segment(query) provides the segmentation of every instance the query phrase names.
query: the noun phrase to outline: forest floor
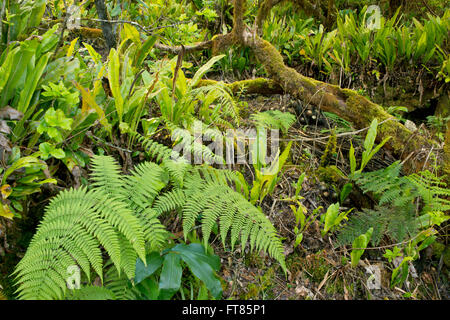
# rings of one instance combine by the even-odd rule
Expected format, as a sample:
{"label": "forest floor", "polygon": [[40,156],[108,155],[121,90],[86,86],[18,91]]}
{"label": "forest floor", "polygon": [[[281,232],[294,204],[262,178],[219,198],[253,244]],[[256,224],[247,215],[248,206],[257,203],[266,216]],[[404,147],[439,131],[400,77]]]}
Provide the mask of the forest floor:
{"label": "forest floor", "polygon": [[[250,253],[248,248],[244,249],[246,255],[242,254],[240,247],[233,251],[223,247],[218,238],[210,240],[216,254],[221,258],[222,268],[219,275],[224,281],[224,299],[280,299],[284,300],[311,299],[429,299],[450,299],[448,281],[450,275],[448,268],[431,253],[410,266],[412,281],[405,283],[407,290],[389,287],[389,279],[392,268],[382,256],[382,250],[369,250],[360,263],[363,267],[351,268],[349,264],[350,251],[338,246],[333,236],[322,236],[319,221],[315,220],[305,231],[303,240],[300,245],[295,247],[295,218],[290,207],[293,202],[286,200],[295,194],[294,185],[303,171],[307,173],[300,194],[302,203],[308,210],[309,215],[318,208],[320,214],[336,200],[337,195],[332,183],[326,181],[318,170],[327,139],[319,138],[327,136],[334,125],[333,121],[314,111],[315,119],[308,118],[307,113],[297,115],[304,120],[303,124],[298,120],[290,129],[285,140],[305,138],[292,146],[289,164],[285,166],[280,180],[273,194],[266,197],[261,207],[284,239],[287,268],[286,276],[280,266],[264,254]],[[4,277],[12,272],[13,268],[25,252],[26,246],[35,229],[50,194],[45,191],[33,200],[30,218],[3,226],[0,236],[0,248],[4,261],[1,267],[2,283],[11,282],[11,278]],[[273,95],[271,96],[251,96],[241,97],[248,102],[248,113],[277,109],[295,114],[293,101],[286,95]],[[347,163],[342,155],[348,153],[349,143],[348,136],[337,139],[337,156],[334,164],[344,172],[348,172]],[[369,162],[369,169],[374,170],[387,166],[395,160],[382,150]],[[371,266],[377,267],[380,272],[381,280],[379,289],[372,289],[368,287]],[[173,217],[164,222],[173,234],[182,234],[181,222]],[[248,165],[242,170],[250,182],[254,173],[252,168]],[[358,198],[353,198],[345,204],[349,207],[361,208]],[[354,136],[353,143],[355,147],[362,143],[362,139]],[[4,288],[7,294],[12,288]]]}
{"label": "forest floor", "polygon": [[[327,140],[322,138],[330,134],[330,129],[337,124],[320,114],[313,111],[316,118],[312,119],[305,114],[297,114],[298,118],[304,120],[303,124],[298,120],[290,129],[284,140],[307,138],[293,145],[291,152],[291,163],[285,166],[280,180],[273,194],[266,197],[262,204],[262,208],[284,240],[288,274],[283,274],[281,267],[275,263],[265,254],[250,253],[248,246],[244,250],[246,255],[242,255],[241,247],[233,251],[223,247],[218,238],[210,240],[216,254],[221,258],[222,266],[220,274],[225,284],[224,299],[272,299],[279,300],[318,299],[342,299],[346,300],[361,299],[450,299],[448,280],[450,275],[447,267],[429,251],[427,256],[410,266],[411,281],[405,284],[408,291],[397,287],[390,288],[389,285],[392,268],[382,256],[383,250],[368,250],[367,257],[359,262],[362,267],[351,268],[349,264],[350,250],[338,246],[333,236],[322,236],[319,220],[314,221],[306,230],[300,246],[295,247],[295,218],[290,206],[294,203],[285,199],[292,198],[295,193],[295,184],[302,172],[307,172],[307,177],[303,183],[301,192],[302,202],[310,214],[318,208],[321,215],[336,199],[337,195],[332,183],[322,181],[324,176],[318,171]],[[275,110],[287,111],[296,114],[295,105],[288,95],[272,95],[270,96],[248,96],[242,99],[247,101],[249,107],[246,111],[250,114],[260,111]],[[343,158],[343,154],[347,154],[350,144],[348,137],[338,138],[336,166],[344,172],[348,172],[348,162]],[[396,160],[382,150],[369,163],[368,170],[376,170],[387,166]],[[380,271],[381,281],[379,288],[375,289],[370,288],[370,270],[373,266]],[[352,207],[362,208],[362,201],[368,201],[357,196],[346,202],[348,209]],[[173,226],[172,232],[180,234],[182,227],[180,222]],[[249,182],[254,170],[248,165],[245,171]],[[352,145],[362,144],[362,139],[354,136]],[[384,248],[382,243],[378,249]],[[308,108],[302,109],[307,112]]]}
{"label": "forest floor", "polygon": [[[302,173],[307,172],[300,194],[302,203],[310,215],[315,209],[320,215],[332,204],[336,202],[338,190],[334,182],[329,180],[324,173],[319,171],[321,159],[332,128],[336,126],[342,130],[343,126],[311,108],[304,106],[299,110],[297,101],[292,100],[289,95],[253,96],[239,97],[248,103],[248,109],[244,110],[247,116],[258,111],[275,110],[287,111],[297,115],[297,120],[283,140],[296,140],[291,149],[289,164],[284,167],[280,181],[272,194],[265,198],[261,206],[284,240],[287,268],[285,275],[280,266],[266,255],[250,252],[247,246],[243,255],[240,247],[233,251],[223,247],[218,238],[210,240],[215,252],[221,259],[222,267],[219,274],[225,287],[223,299],[265,299],[286,300],[311,299],[450,299],[449,287],[450,269],[429,250],[420,260],[410,265],[410,277],[403,288],[389,287],[392,266],[383,256],[383,242],[377,250],[367,250],[358,268],[351,268],[348,262],[350,258],[350,251],[343,247],[338,247],[334,236],[322,236],[318,217],[304,232],[303,240],[299,246],[295,246],[295,217],[290,206],[294,202],[286,200],[296,194],[294,185]],[[12,284],[11,274],[15,266],[23,255],[42,215],[44,207],[54,192],[44,189],[42,193],[33,196],[29,214],[24,212],[24,219],[0,226],[0,252],[3,262],[0,268],[0,281],[6,294],[11,294],[14,290],[4,284]],[[362,144],[363,135],[350,134],[338,138],[334,164],[343,172],[349,172],[348,162],[343,156],[348,154],[351,136],[355,149]],[[366,168],[371,171],[386,167],[396,160],[387,152],[380,150]],[[360,209],[369,203],[371,199],[357,196],[351,197],[345,204],[349,209],[353,207]],[[181,221],[171,216],[164,223],[173,234],[182,234]],[[369,288],[371,274],[368,270],[374,267],[380,271],[381,281],[378,289]],[[250,183],[254,174],[253,168],[247,164],[243,169],[237,166],[231,169],[239,169]],[[68,173],[60,170],[58,179],[70,187],[73,180]],[[86,169],[82,169],[81,176],[88,176]],[[353,132],[353,128],[347,127],[346,132]],[[90,149],[90,145],[86,145],[86,150]]]}

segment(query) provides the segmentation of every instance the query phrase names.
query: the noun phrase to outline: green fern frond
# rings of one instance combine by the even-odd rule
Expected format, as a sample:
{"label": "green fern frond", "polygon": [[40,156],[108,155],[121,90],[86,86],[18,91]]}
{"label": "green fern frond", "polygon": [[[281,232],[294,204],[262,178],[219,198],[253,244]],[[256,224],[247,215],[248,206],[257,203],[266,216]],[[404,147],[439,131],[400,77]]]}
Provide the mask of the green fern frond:
{"label": "green fern frond", "polygon": [[90,285],[71,291],[67,297],[70,300],[116,300],[116,297],[112,291],[104,287]]}
{"label": "green fern frond", "polygon": [[400,210],[393,208],[389,208],[383,205],[382,207],[378,207],[374,210],[366,209],[352,216],[340,232],[337,238],[339,245],[351,244],[357,237],[366,232],[367,229],[373,227],[373,233],[370,241],[375,246],[379,244],[384,235],[388,235],[392,239],[397,242],[401,242],[407,238],[415,235],[417,231],[417,226],[415,218],[413,205],[409,209],[403,208]]}
{"label": "green fern frond", "polygon": [[134,277],[136,258],[145,259],[145,248],[146,244],[153,248],[157,247],[167,240],[167,231],[157,218],[157,213],[150,207],[158,193],[168,182],[168,175],[166,171],[155,164],[144,163],[136,167],[130,176],[124,177],[119,174],[119,166],[111,157],[97,156],[92,159],[94,189],[89,191],[85,188],[65,190],[51,200],[36,233],[32,239],[25,255],[18,264],[14,273],[18,285],[19,299],[63,299],[67,293],[66,287],[67,269],[72,266],[80,266],[90,283],[90,272],[92,267],[103,282],[103,260],[101,248],[105,249],[120,277],[122,269],[128,279]]}
{"label": "green fern frond", "polygon": [[296,116],[288,112],[284,112],[277,110],[270,110],[262,112],[250,115],[250,118],[255,122],[257,126],[261,126],[270,129],[277,129],[282,130],[285,134],[290,127],[294,124],[296,120]]}
{"label": "green fern frond", "polygon": [[184,158],[180,158],[177,160],[167,159],[163,161],[161,166],[169,173],[169,177],[171,182],[174,186],[180,187],[184,187],[183,186],[184,177],[186,173],[191,166],[188,163]]}
{"label": "green fern frond", "polygon": [[[67,290],[65,281],[67,277],[66,270],[70,266],[79,264],[89,278],[90,274],[86,267],[87,263],[91,265],[100,277],[102,277],[102,258],[99,244],[103,245],[110,253],[116,264],[120,266],[120,249],[119,240],[114,228],[108,221],[103,219],[95,208],[97,200],[93,192],[89,192],[84,188],[74,190],[64,191],[54,198],[46,209],[46,213],[33,238],[25,255],[18,264],[14,273],[18,282],[19,298],[28,299],[35,299],[62,298]],[[74,241],[80,250],[67,252]]]}
{"label": "green fern frond", "polygon": [[121,169],[118,163],[111,157],[101,156],[91,158],[92,173],[91,173],[92,185],[97,188],[111,195],[118,195],[118,191],[122,190],[123,182],[121,174]]}
{"label": "green fern frond", "polygon": [[[223,83],[217,83],[217,84],[199,87],[192,90],[191,95],[195,99],[203,100],[203,106],[199,111],[199,115],[210,121],[208,123],[216,124],[225,117],[231,117],[236,125],[239,125],[239,111],[231,92]],[[216,103],[215,107],[211,108],[212,103]]]}
{"label": "green fern frond", "polygon": [[163,161],[163,160],[171,158],[176,159],[180,157],[168,147],[149,138],[143,136],[136,133],[136,140],[141,143],[146,153],[151,157],[155,159],[158,163]]}
{"label": "green fern frond", "polygon": [[198,170],[193,170],[192,174],[186,178],[186,185],[196,185],[196,190],[186,190],[186,202],[183,208],[183,228],[185,236],[193,229],[197,220],[201,217],[202,232],[204,241],[207,242],[211,234],[213,225],[218,222],[223,244],[229,232],[231,235],[231,245],[233,249],[239,237],[243,248],[249,242],[251,250],[263,250],[278,261],[285,271],[284,249],[282,244],[273,225],[265,215],[250,203],[241,195],[219,180],[213,181],[207,181],[200,176]]}
{"label": "green fern frond", "polygon": [[118,273],[116,268],[111,265],[111,262],[107,262],[105,266],[106,271],[105,274],[105,280],[104,287],[113,293],[117,300],[137,300],[140,294],[138,290],[134,287],[130,286],[130,281],[123,273],[121,274]]}
{"label": "green fern frond", "polygon": [[407,179],[417,188],[417,192],[421,197],[425,203],[425,207],[423,209],[424,212],[431,211],[440,211],[445,212],[450,210],[450,201],[445,198],[450,197],[450,189],[446,188],[446,184],[443,180],[443,177],[441,178],[434,176],[431,172],[427,171],[423,171],[418,174],[413,174],[408,176]]}
{"label": "green fern frond", "polygon": [[186,200],[184,192],[180,189],[175,189],[165,193],[157,198],[154,204],[153,208],[158,215],[182,208]]}

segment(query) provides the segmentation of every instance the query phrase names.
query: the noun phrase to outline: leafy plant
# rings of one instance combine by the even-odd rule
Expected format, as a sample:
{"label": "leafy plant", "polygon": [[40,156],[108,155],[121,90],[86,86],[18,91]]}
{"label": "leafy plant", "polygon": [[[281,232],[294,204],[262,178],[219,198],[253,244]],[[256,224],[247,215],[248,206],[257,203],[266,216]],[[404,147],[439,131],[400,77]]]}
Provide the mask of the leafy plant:
{"label": "leafy plant", "polygon": [[364,150],[362,154],[362,158],[360,166],[360,169],[356,170],[356,165],[355,150],[352,144],[350,148],[349,153],[350,168],[351,172],[349,176],[350,179],[353,179],[359,175],[363,170],[372,157],[378,152],[381,148],[391,137],[387,137],[374,148],[375,140],[377,134],[377,130],[378,122],[375,118],[371,123],[368,132],[364,141]]}
{"label": "leafy plant", "polygon": [[373,229],[371,226],[366,233],[362,234],[356,238],[353,242],[352,247],[353,248],[351,254],[351,265],[352,267],[356,267],[365,249],[366,249],[372,235]]}
{"label": "leafy plant", "polygon": [[347,216],[353,209],[353,208],[345,212],[343,212],[339,213],[339,203],[334,203],[328,207],[327,212],[322,215],[321,220],[324,224],[324,227],[322,231],[322,236],[323,236],[334,229],[339,226],[341,222],[345,219],[348,219]]}
{"label": "leafy plant", "polygon": [[[168,175],[155,164],[145,163],[138,166],[130,176],[124,177],[119,174],[120,168],[110,157],[98,156],[92,159],[93,167],[93,189],[88,191],[85,187],[63,191],[51,201],[41,225],[32,240],[24,257],[19,263],[14,273],[18,282],[19,297],[23,299],[63,299],[66,293],[66,269],[72,265],[80,265],[89,282],[91,278],[91,267],[103,282],[103,267],[101,246],[105,249],[119,273],[124,272],[131,279],[135,274],[135,261],[138,256],[145,260],[145,244],[156,249],[166,242],[167,233],[159,221],[156,212],[150,208],[155,195],[168,183]],[[152,181],[143,185],[142,181]]]}
{"label": "leafy plant", "polygon": [[[146,266],[139,258],[136,264],[136,275],[134,279],[134,284],[137,285],[139,291],[148,295],[147,288],[153,288],[152,297],[168,299],[175,293],[180,290],[181,285],[182,271],[183,268],[180,262],[183,261],[192,273],[205,284],[207,288],[216,299],[220,298],[222,293],[221,283],[215,274],[220,268],[220,260],[218,256],[206,253],[202,245],[195,243],[187,244],[179,244],[169,249],[165,249],[161,255],[157,252],[150,253],[146,258]],[[160,268],[161,270],[158,286],[146,285],[146,282],[154,280],[149,278],[156,273]]]}
{"label": "leafy plant", "polygon": [[[2,173],[1,190],[2,202],[0,206],[0,215],[12,219],[15,215],[20,217],[20,212],[24,211],[21,202],[25,196],[41,191],[41,186],[47,183],[56,184],[56,180],[50,177],[49,169],[45,162],[38,159],[38,154],[34,154],[29,156],[22,156],[18,147],[13,147],[7,161],[5,169],[1,168],[0,173]],[[46,176],[45,172],[48,172]]]}
{"label": "leafy plant", "polygon": [[[183,228],[185,237],[193,230],[196,220],[201,216],[203,239],[207,243],[215,223],[219,221],[221,239],[224,244],[229,230],[231,234],[231,242],[232,248],[240,236],[242,247],[249,241],[251,249],[264,250],[279,261],[285,270],[283,248],[274,228],[268,219],[238,193],[230,188],[227,181],[234,181],[234,174],[211,169],[189,168],[187,164],[168,160],[171,151],[164,148],[159,157],[166,159],[161,166],[148,162],[138,165],[130,176],[121,176],[119,167],[112,158],[105,156],[96,156],[92,159],[93,167],[93,187],[90,191],[83,187],[61,192],[47,208],[45,216],[24,257],[19,263],[14,273],[18,282],[19,297],[24,299],[37,298],[62,298],[66,297],[65,272],[72,265],[79,265],[90,283],[92,267],[101,280],[104,281],[102,257],[100,247],[104,248],[108,254],[119,277],[123,271],[129,280],[135,276],[135,261],[138,256],[144,262],[146,247],[152,250],[162,247],[167,239],[167,232],[158,219],[158,215],[180,208],[183,214]],[[164,193],[154,201],[158,193],[170,182],[174,183],[172,191]]]}
{"label": "leafy plant", "polygon": [[254,161],[255,177],[250,193],[250,200],[253,204],[257,201],[261,202],[266,196],[272,193],[279,179],[279,174],[282,170],[284,165],[287,160],[292,144],[291,140],[280,156],[280,151],[278,150],[276,157],[268,166],[266,163],[266,146],[262,139],[263,138],[258,131],[255,146],[252,151]]}
{"label": "leafy plant", "polygon": [[[416,174],[400,177],[401,163],[395,162],[387,168],[373,172],[365,173],[355,181],[364,192],[372,192],[379,205],[374,210],[366,209],[351,217],[338,236],[338,240],[340,244],[350,243],[356,239],[370,227],[372,231],[370,242],[376,246],[383,237],[387,236],[394,241],[407,243],[408,255],[417,260],[419,251],[425,248],[434,237],[434,227],[440,225],[450,218],[444,213],[450,209],[450,203],[445,197],[449,195],[450,191],[445,188],[445,183],[439,178],[426,171]],[[404,282],[403,277],[397,281]],[[397,275],[401,269],[397,269]],[[419,245],[421,241],[424,245]]]}
{"label": "leafy plant", "polygon": [[319,212],[322,207],[319,207],[313,210],[312,214],[307,217],[306,218],[307,208],[300,203],[299,202],[298,208],[291,204],[290,207],[294,214],[296,221],[296,225],[293,230],[296,237],[294,247],[298,246],[302,242],[303,238],[303,234],[306,229],[314,222],[319,215]]}

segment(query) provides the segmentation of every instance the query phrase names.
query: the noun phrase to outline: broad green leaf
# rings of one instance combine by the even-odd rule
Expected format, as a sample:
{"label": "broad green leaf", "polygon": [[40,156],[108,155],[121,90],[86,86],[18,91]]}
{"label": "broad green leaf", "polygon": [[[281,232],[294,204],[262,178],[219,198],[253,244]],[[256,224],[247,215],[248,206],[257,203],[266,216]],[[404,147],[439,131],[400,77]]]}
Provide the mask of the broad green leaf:
{"label": "broad green leaf", "polygon": [[123,114],[124,110],[123,105],[123,98],[120,91],[120,84],[119,80],[120,72],[119,74],[120,69],[120,65],[119,56],[116,50],[112,48],[109,55],[108,73],[109,81],[110,86],[112,94],[115,100],[116,111],[120,122],[122,121]]}
{"label": "broad green leaf", "polygon": [[375,140],[377,134],[377,130],[378,122],[376,118],[372,121],[365,139],[364,143],[364,147],[365,151],[369,152],[372,150]]}
{"label": "broad green leaf", "polygon": [[362,255],[367,247],[373,232],[373,227],[371,227],[366,233],[361,235],[354,240],[352,246],[353,249],[351,253],[351,265],[352,267],[356,267]]}
{"label": "broad green leaf", "polygon": [[65,157],[65,153],[63,149],[59,148],[54,148],[51,152],[51,154],[54,158],[59,159],[63,159]]}
{"label": "broad green leaf", "polygon": [[150,278],[146,278],[137,285],[136,284],[136,288],[140,291],[144,299],[151,300],[157,300],[160,292],[158,284],[154,279]]}
{"label": "broad green leaf", "polygon": [[211,67],[212,67],[214,63],[223,58],[225,55],[221,54],[223,55],[219,55],[212,58],[205,64],[201,67],[198,70],[193,77],[189,84],[189,87],[192,88],[196,86],[199,81],[200,81],[204,74],[208,72]]}
{"label": "broad green leaf", "polygon": [[408,275],[409,271],[409,266],[408,261],[412,261],[414,259],[411,257],[404,257],[402,261],[398,267],[393,270],[391,278],[391,285],[390,283],[391,288],[399,284],[403,283],[406,279]]}
{"label": "broad green leaf", "polygon": [[343,187],[340,194],[340,203],[342,204],[350,193],[351,193],[353,187],[352,183],[348,183],[343,186]]}
{"label": "broad green leaf", "polygon": [[216,299],[220,298],[222,293],[222,289],[220,281],[216,276],[214,270],[218,270],[220,267],[220,257],[213,255],[209,255],[205,253],[205,249],[198,243],[193,243],[189,245],[181,244],[174,247],[172,251],[178,252],[186,263],[193,274],[202,281],[203,281],[208,289]]}
{"label": "broad green leaf", "polygon": [[139,47],[142,45],[139,32],[138,32],[136,28],[130,24],[126,23],[123,26],[123,30],[125,35],[125,39],[130,39]]}
{"label": "broad green leaf", "polygon": [[95,63],[97,64],[101,62],[101,55],[96,52],[94,48],[90,45],[86,43],[83,42],[83,44],[88,51],[90,55],[94,62]]}
{"label": "broad green leaf", "polygon": [[339,203],[334,203],[328,207],[327,211],[325,214],[325,223],[323,233],[325,234],[336,224],[336,220],[339,214]]}
{"label": "broad green leaf", "polygon": [[102,108],[96,103],[94,98],[90,92],[89,93],[89,89],[85,89],[79,84],[75,82],[75,86],[81,91],[83,103],[82,110],[88,110],[87,106],[95,110],[99,118],[100,123],[102,124],[109,133],[111,133],[111,126],[106,118],[105,114]]}
{"label": "broad green leaf", "polygon": [[353,174],[354,173],[356,169],[356,165],[355,150],[351,141],[351,146],[349,151],[349,155],[350,167],[351,171],[349,171]]}
{"label": "broad green leaf", "polygon": [[4,90],[3,89],[9,78],[10,73],[12,69],[14,57],[20,49],[20,46],[16,48],[11,50],[7,56],[4,62],[0,68],[0,92]]}
{"label": "broad green leaf", "polygon": [[0,203],[0,217],[4,217],[8,219],[12,219],[14,216],[14,215],[11,211],[8,205]]}
{"label": "broad green leaf", "polygon": [[31,77],[27,79],[25,86],[20,95],[20,99],[18,105],[18,111],[25,113],[27,110],[38,83],[41,77],[50,57],[53,53],[48,53],[40,58],[34,70],[32,70]]}
{"label": "broad green leaf", "polygon": [[13,172],[18,169],[25,167],[29,167],[37,164],[41,164],[40,160],[38,158],[31,156],[26,156],[28,157],[23,157],[18,160],[11,165],[5,172],[2,178],[2,186],[6,181],[7,177]]}
{"label": "broad green leaf", "polygon": [[306,176],[306,174],[304,171],[299,177],[295,186],[295,197],[298,197],[298,195],[300,192],[301,191],[303,182]]}
{"label": "broad green leaf", "polygon": [[168,294],[172,294],[179,290],[181,284],[182,268],[180,262],[180,254],[171,251],[165,255],[162,269],[160,277],[159,288],[161,290],[168,291]]}
{"label": "broad green leaf", "polygon": [[302,242],[303,238],[303,233],[300,233],[296,236],[295,243],[294,247],[296,247]]}
{"label": "broad green leaf", "polygon": [[13,62],[13,66],[7,83],[1,93],[0,106],[5,106],[12,97],[14,96],[16,89],[24,83],[27,73],[28,65],[35,53],[37,45],[37,41],[32,41],[29,43],[22,43],[20,49],[14,56]]}
{"label": "broad green leaf", "polygon": [[140,283],[145,279],[152,275],[157,270],[160,268],[163,262],[163,258],[160,254],[159,252],[152,252],[146,256],[146,266],[144,263],[141,259],[138,258],[136,264],[136,269],[134,281],[135,285]]}
{"label": "broad green leaf", "polygon": [[392,138],[393,137],[389,136],[387,137],[379,144],[373,149],[369,155],[367,160],[370,160],[381,148],[384,144]]}
{"label": "broad green leaf", "polygon": [[135,66],[138,67],[140,67],[147,56],[153,47],[156,42],[158,38],[157,36],[151,36],[153,37],[149,37],[140,48],[137,53]]}
{"label": "broad green leaf", "polygon": [[30,16],[27,22],[29,28],[33,28],[38,27],[45,12],[47,1],[45,0],[38,0],[33,3],[33,8],[31,12]]}
{"label": "broad green leaf", "polygon": [[75,46],[79,38],[78,37],[71,41],[71,42],[66,54],[66,57],[71,57],[74,51]]}

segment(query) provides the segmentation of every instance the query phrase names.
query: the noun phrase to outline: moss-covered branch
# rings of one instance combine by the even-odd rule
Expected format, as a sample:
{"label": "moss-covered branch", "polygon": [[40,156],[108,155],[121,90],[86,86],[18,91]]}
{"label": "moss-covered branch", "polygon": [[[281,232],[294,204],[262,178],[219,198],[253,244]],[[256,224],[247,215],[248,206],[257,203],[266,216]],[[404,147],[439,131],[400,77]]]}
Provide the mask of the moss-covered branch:
{"label": "moss-covered branch", "polygon": [[259,11],[258,9],[257,15],[255,20],[255,24],[257,29],[258,34],[261,35],[264,22],[267,18],[269,15],[272,8],[273,7],[278,4],[284,1],[285,0],[264,0],[260,6]]}
{"label": "moss-covered branch", "polygon": [[[380,106],[372,102],[350,89],[345,89],[306,77],[300,74],[295,70],[286,66],[281,55],[276,48],[266,41],[255,35],[245,37],[247,45],[252,49],[256,57],[263,66],[271,79],[280,84],[284,91],[322,110],[334,113],[346,120],[351,122],[358,128],[368,127],[373,119],[377,118],[380,122],[392,117]],[[421,170],[426,156],[426,148],[432,143],[418,134],[412,132],[399,122],[393,121],[388,121],[379,127],[378,141],[389,136],[393,137],[386,145],[391,152],[403,159],[408,158],[407,168],[412,171]]]}
{"label": "moss-covered branch", "polygon": [[[238,81],[230,83],[219,82],[225,85],[232,93],[236,94],[240,93],[245,94],[281,94],[284,92],[282,87],[276,82],[272,80],[263,78],[257,78],[255,79]],[[217,84],[217,81],[213,80],[200,80],[196,87],[199,87]]]}

